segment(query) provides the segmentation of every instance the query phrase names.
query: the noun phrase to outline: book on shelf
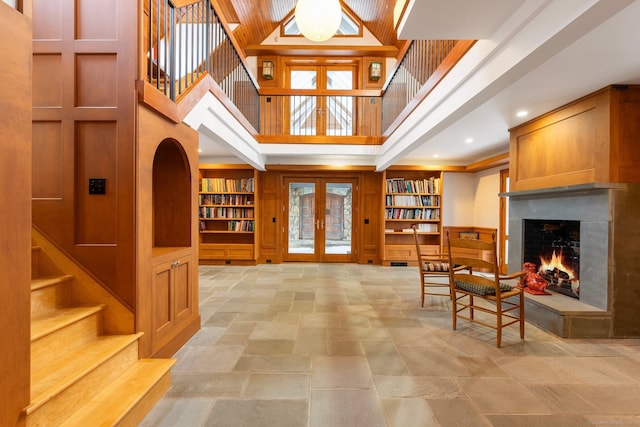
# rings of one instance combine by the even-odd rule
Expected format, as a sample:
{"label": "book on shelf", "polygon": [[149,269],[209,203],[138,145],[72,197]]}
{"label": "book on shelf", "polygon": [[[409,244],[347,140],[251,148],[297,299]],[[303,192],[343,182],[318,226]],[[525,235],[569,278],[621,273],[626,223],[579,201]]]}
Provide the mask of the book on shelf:
{"label": "book on shelf", "polygon": [[386,193],[415,193],[436,194],[440,194],[440,178],[436,177],[431,177],[429,178],[410,180],[406,180],[403,178],[390,178],[386,179]]}
{"label": "book on shelf", "polygon": [[255,222],[252,220],[234,220],[228,222],[228,231],[243,232],[254,232]]}
{"label": "book on shelf", "polygon": [[416,225],[419,232],[438,232],[438,224],[432,223],[421,223]]}
{"label": "book on shelf", "polygon": [[245,192],[250,193],[254,192],[254,178],[231,179],[225,178],[202,178],[201,183],[201,192],[207,193],[226,192]]}

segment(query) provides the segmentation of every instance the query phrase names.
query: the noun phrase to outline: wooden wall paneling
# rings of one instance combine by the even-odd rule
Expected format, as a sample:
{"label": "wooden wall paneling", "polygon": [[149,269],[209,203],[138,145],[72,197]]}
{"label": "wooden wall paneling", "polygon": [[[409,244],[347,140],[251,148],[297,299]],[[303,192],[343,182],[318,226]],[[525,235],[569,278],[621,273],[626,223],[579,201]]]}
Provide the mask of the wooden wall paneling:
{"label": "wooden wall paneling", "polygon": [[32,197],[35,199],[54,199],[61,200],[63,196],[63,174],[62,127],[60,121],[41,121],[32,123],[32,129],[34,145],[32,153],[32,163],[34,167],[32,169]]}
{"label": "wooden wall paneling", "polygon": [[62,59],[62,55],[42,53],[33,57],[33,106],[38,107],[62,107],[62,84],[63,80]]}
{"label": "wooden wall paneling", "polygon": [[[76,224],[76,243],[80,245],[89,245],[106,244],[115,245],[117,241],[117,172],[116,168],[117,160],[117,131],[115,122],[76,122],[75,154],[76,172],[75,204]],[[89,178],[106,178],[106,194],[89,194]]]}
{"label": "wooden wall paneling", "polygon": [[268,259],[272,263],[282,263],[282,253],[278,249],[282,247],[279,243],[281,234],[280,231],[284,223],[284,218],[281,207],[282,205],[279,189],[279,173],[267,171],[258,173],[259,185],[259,196],[260,210],[259,229],[258,233],[260,241],[258,247],[258,263],[266,263]]}
{"label": "wooden wall paneling", "polygon": [[76,55],[75,106],[78,107],[116,107],[118,103],[118,92],[113,89],[118,87],[117,76],[118,59],[115,53],[105,54],[88,54],[82,53]]}
{"label": "wooden wall paneling", "polygon": [[380,248],[380,231],[381,227],[380,223],[381,201],[380,191],[382,184],[382,173],[376,172],[363,172],[361,179],[361,195],[360,208],[362,213],[359,227],[360,233],[360,247],[358,263],[363,264],[379,264],[381,259]]}
{"label": "wooden wall paneling", "polygon": [[7,184],[0,187],[0,247],[5,248],[0,253],[0,268],[4,276],[0,283],[0,299],[4,302],[0,320],[0,373],[2,381],[3,394],[0,405],[0,419],[4,425],[23,426],[25,420],[20,418],[21,412],[30,402],[30,286],[31,264],[31,146],[32,86],[31,82],[32,40],[32,21],[4,3],[0,3],[0,52],[5,60],[0,62],[0,70],[5,86],[0,97],[0,109],[4,116],[0,124],[0,131],[2,135],[2,149],[0,153],[0,182]]}
{"label": "wooden wall paneling", "polygon": [[63,13],[69,2],[68,0],[32,0],[32,9],[37,12],[33,14],[33,40],[63,41]]}
{"label": "wooden wall paneling", "polygon": [[[177,124],[143,104],[138,105],[138,143],[137,176],[138,202],[136,207],[138,272],[136,331],[146,333],[140,340],[139,350],[141,357],[157,356],[161,357],[170,356],[186,342],[200,327],[200,317],[198,309],[198,274],[197,270],[198,226],[197,216],[198,202],[198,133],[184,124]],[[175,167],[177,144],[180,148],[184,169],[161,175],[170,166]],[[154,201],[154,180],[157,186],[175,186],[173,190],[165,192],[158,200],[159,188]],[[155,223],[154,202],[160,214],[169,216]],[[155,277],[161,290],[165,284],[168,289],[159,291],[152,282]],[[181,180],[183,185],[168,184],[172,180]],[[188,218],[188,230],[184,230],[185,214]],[[154,176],[154,163],[157,159],[155,165],[160,172]],[[175,227],[180,228],[175,235],[171,234]],[[186,179],[190,188],[183,187]]]}
{"label": "wooden wall paneling", "polygon": [[[34,154],[34,163],[41,162],[47,174],[56,175],[60,170],[60,197],[53,199],[33,199],[33,223],[66,253],[83,265],[93,276],[130,308],[135,306],[136,224],[134,220],[135,191],[134,107],[137,58],[137,41],[138,3],[125,0],[111,0],[103,3],[86,0],[34,0],[33,5],[33,62],[36,69],[34,85],[36,103],[33,108],[34,146],[54,150],[57,141],[44,132],[51,123],[59,123],[60,155],[47,159],[43,153]],[[113,175],[107,183],[107,191],[113,191],[114,200],[88,197],[86,176],[107,172]],[[105,199],[112,212],[106,223],[87,217],[99,211]],[[92,133],[91,126],[98,128],[113,126],[108,136]],[[58,192],[57,187],[42,187],[37,194],[49,195]],[[111,153],[106,159],[99,160],[105,149]],[[87,149],[92,144],[101,144],[98,150]],[[75,174],[82,170],[82,176]]]}
{"label": "wooden wall paneling", "polygon": [[97,2],[93,0],[75,0],[76,4],[76,38],[79,40],[116,40],[118,37],[117,28],[118,30],[117,0],[105,0]]}
{"label": "wooden wall paneling", "polygon": [[512,165],[512,191],[516,191],[591,183],[626,182],[640,182],[640,174],[637,170],[637,164],[640,159],[637,137],[640,131],[639,121],[640,117],[640,86],[609,86],[510,130],[510,161]]}
{"label": "wooden wall paneling", "polygon": [[640,134],[640,86],[634,86],[628,87],[624,86],[618,87],[614,86],[611,92],[612,101],[611,106],[611,135],[612,143],[610,156],[613,182],[640,182],[640,145],[638,141]]}

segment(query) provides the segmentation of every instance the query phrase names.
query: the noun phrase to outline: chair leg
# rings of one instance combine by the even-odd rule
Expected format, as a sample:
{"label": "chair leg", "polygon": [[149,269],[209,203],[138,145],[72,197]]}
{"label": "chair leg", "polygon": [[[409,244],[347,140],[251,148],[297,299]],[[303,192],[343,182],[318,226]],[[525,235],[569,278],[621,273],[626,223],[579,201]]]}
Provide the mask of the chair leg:
{"label": "chair leg", "polygon": [[474,320],[474,308],[473,310],[474,302],[474,297],[471,295],[469,295],[469,301],[470,305],[469,307],[470,315],[470,319]]}
{"label": "chair leg", "polygon": [[499,298],[496,302],[496,315],[497,313],[496,324],[497,328],[496,329],[496,344],[499,349],[501,347],[502,329],[502,303],[500,299]]}
{"label": "chair leg", "polygon": [[521,339],[524,339],[525,332],[524,315],[524,294],[522,291],[520,294],[520,303],[519,312],[520,320],[519,324],[520,328],[520,335]]}
{"label": "chair leg", "polygon": [[457,325],[457,296],[455,292],[452,295],[452,329],[456,331]]}

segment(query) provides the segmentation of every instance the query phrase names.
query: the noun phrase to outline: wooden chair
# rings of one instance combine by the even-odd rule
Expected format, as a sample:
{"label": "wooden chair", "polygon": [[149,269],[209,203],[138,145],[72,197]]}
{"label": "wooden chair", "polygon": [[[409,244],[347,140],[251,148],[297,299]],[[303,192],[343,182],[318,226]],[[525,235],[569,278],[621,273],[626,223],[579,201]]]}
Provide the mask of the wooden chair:
{"label": "wooden chair", "polygon": [[[416,251],[421,283],[421,306],[424,307],[425,295],[447,296],[451,298],[449,280],[449,264],[448,255],[439,252],[430,254],[423,254],[420,246],[417,227],[413,225],[414,238],[416,247]],[[441,292],[436,292],[437,288]],[[441,291],[445,288],[445,292]]]}
{"label": "wooden chair", "polygon": [[[452,324],[454,331],[457,326],[457,318],[465,319],[492,328],[496,330],[496,346],[501,347],[502,329],[507,326],[514,324],[519,324],[521,339],[524,339],[524,321],[525,321],[523,288],[521,282],[524,272],[519,272],[504,276],[500,275],[496,248],[495,231],[491,237],[491,241],[486,241],[474,239],[464,239],[453,237],[447,232],[446,236],[449,261],[449,265],[460,265],[465,267],[451,270],[449,275],[453,309],[452,314]],[[491,323],[487,320],[476,318],[476,311],[488,314],[495,317],[495,322]],[[481,300],[486,302],[478,304]]]}

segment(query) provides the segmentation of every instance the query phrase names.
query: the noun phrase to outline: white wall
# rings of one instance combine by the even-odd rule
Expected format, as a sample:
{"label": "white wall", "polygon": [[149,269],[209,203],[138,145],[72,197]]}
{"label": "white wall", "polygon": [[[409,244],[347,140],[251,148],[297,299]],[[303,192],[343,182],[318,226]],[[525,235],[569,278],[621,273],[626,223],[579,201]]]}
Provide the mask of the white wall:
{"label": "white wall", "polygon": [[443,187],[443,203],[442,226],[471,226],[499,228],[499,211],[500,171],[504,166],[476,173],[461,173],[445,172]]}
{"label": "white wall", "polygon": [[473,223],[474,226],[494,228],[499,228],[499,198],[498,194],[500,191],[500,168],[496,168],[474,174],[475,181],[474,190],[474,206],[473,210],[474,214]]}
{"label": "white wall", "polygon": [[474,190],[475,184],[474,175],[466,173],[449,173],[445,172],[443,179],[442,212],[441,222],[442,226],[473,225],[474,217],[474,212],[475,194]]}

